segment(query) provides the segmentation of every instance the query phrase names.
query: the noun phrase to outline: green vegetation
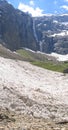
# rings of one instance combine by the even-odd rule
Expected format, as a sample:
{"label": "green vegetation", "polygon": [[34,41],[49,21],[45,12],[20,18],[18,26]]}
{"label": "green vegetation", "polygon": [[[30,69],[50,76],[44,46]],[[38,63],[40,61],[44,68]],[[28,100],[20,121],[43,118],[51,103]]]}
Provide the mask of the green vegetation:
{"label": "green vegetation", "polygon": [[33,61],[34,59],[32,55],[31,56],[30,52],[23,49],[19,49],[21,50],[17,50],[17,53],[21,55],[25,60],[29,61]]}
{"label": "green vegetation", "polygon": [[16,51],[17,53],[21,55],[24,59],[31,62],[34,61],[47,61],[47,57],[44,55],[46,54],[34,53],[28,50],[20,49]]}
{"label": "green vegetation", "polygon": [[21,49],[16,51],[16,53],[14,53],[2,46],[0,46],[0,56],[7,58],[18,60],[21,60],[28,61],[32,64],[46,69],[54,71],[68,73],[67,70],[68,72],[68,62],[57,62],[55,58],[51,56],[49,56],[45,54],[30,52],[32,51]]}
{"label": "green vegetation", "polygon": [[43,62],[35,61],[37,62],[32,62],[32,64],[46,69],[59,72],[63,72],[67,67],[68,69],[68,62],[67,64],[65,63],[58,63],[56,64],[52,62]]}
{"label": "green vegetation", "polygon": [[44,68],[50,70],[59,72],[63,72],[64,70],[68,68],[68,62],[58,62],[52,57],[47,57],[47,55],[43,54],[30,52],[29,50],[19,49],[21,50],[17,50],[17,54],[18,53],[23,57],[27,59],[27,60],[31,62],[31,64]]}

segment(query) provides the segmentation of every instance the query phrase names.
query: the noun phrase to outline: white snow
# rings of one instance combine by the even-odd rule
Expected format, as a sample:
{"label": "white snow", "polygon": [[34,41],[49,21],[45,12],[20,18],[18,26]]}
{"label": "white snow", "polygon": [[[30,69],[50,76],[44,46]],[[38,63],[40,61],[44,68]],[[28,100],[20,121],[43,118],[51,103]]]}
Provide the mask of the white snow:
{"label": "white snow", "polygon": [[43,24],[45,28],[47,25],[47,24]]}
{"label": "white snow", "polygon": [[52,56],[57,57],[55,58],[59,61],[68,61],[68,54],[64,55],[59,54],[55,53],[51,53],[50,56]]}
{"label": "white snow", "polygon": [[63,31],[60,33],[55,33],[52,35],[50,35],[54,37],[57,36],[63,36],[68,35],[68,31],[66,30],[67,31]]}
{"label": "white snow", "polygon": [[63,22],[60,24],[62,24],[67,26],[68,24],[68,22]]}
{"label": "white snow", "polygon": [[53,53],[49,54],[43,52],[37,51],[37,53],[43,54],[49,56],[55,57],[57,59],[55,60],[62,61],[68,61],[68,54],[64,55],[62,55],[57,53],[51,52]]}
{"label": "white snow", "polygon": [[42,24],[43,23],[40,23],[36,26],[40,27]]}
{"label": "white snow", "polygon": [[[66,118],[68,117],[68,75],[64,76],[60,73],[54,72],[34,66],[27,62],[21,61],[17,61],[0,57],[0,106],[7,107],[13,110],[18,111],[19,109],[19,112],[31,114],[29,113],[33,112],[35,116],[47,118],[51,118],[49,117],[53,115],[55,116],[55,119]],[[13,105],[16,107],[12,108],[12,106]]]}
{"label": "white snow", "polygon": [[58,21],[57,20],[53,20],[53,23],[58,23]]}
{"label": "white snow", "polygon": [[24,48],[23,46],[23,50],[24,49],[31,52],[36,53],[36,52],[28,48]]}

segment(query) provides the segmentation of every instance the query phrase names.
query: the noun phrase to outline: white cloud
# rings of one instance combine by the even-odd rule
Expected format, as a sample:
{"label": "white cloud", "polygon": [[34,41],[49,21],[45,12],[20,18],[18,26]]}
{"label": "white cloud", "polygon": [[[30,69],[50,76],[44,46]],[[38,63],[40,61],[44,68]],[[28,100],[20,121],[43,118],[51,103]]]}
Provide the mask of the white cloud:
{"label": "white cloud", "polygon": [[63,0],[66,2],[68,2],[68,0]]}
{"label": "white cloud", "polygon": [[62,5],[64,6],[59,7],[64,9],[67,10],[68,10],[68,6],[66,5]]}
{"label": "white cloud", "polygon": [[32,6],[34,6],[34,1],[32,0],[30,0],[29,4]]}
{"label": "white cloud", "polygon": [[39,16],[43,16],[44,14],[43,15],[43,10],[38,7],[34,8],[29,5],[27,5],[23,3],[19,3],[18,9],[19,9],[24,12],[28,12],[30,14],[34,17]]}

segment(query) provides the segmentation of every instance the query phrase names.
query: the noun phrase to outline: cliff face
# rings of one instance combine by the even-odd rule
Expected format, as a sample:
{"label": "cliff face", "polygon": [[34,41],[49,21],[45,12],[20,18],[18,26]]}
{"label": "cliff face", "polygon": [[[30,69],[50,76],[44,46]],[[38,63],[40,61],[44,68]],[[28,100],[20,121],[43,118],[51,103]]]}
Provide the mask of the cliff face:
{"label": "cliff face", "polygon": [[15,8],[11,5],[6,2],[8,1],[3,0],[1,1],[0,2],[0,40],[2,41],[3,45],[12,50],[18,49],[22,47],[26,47],[32,49],[32,50],[36,50],[37,48],[36,42],[33,32],[33,21],[31,17],[29,15],[22,12],[16,9],[13,9]]}
{"label": "cliff face", "polygon": [[43,52],[48,53],[54,52],[62,54],[68,54],[68,15],[50,16],[39,17],[33,18],[29,16],[29,15],[25,13],[20,11],[21,10],[16,9],[10,4],[5,0],[0,0],[0,44],[2,44],[6,47],[12,50],[15,50],[23,47],[28,48],[34,50],[39,50]]}
{"label": "cliff face", "polygon": [[38,41],[40,46],[40,50],[43,52],[49,53],[54,52],[62,54],[68,54],[68,13],[67,15],[63,15],[55,16],[57,15],[53,16],[48,16],[36,18],[34,18],[35,24],[36,34],[38,38]]}

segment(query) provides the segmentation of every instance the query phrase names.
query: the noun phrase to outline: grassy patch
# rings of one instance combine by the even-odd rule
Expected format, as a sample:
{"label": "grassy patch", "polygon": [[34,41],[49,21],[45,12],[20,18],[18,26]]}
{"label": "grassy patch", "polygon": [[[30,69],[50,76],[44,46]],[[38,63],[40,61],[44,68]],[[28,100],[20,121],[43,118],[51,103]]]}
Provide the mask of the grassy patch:
{"label": "grassy patch", "polygon": [[34,53],[28,50],[20,49],[16,51],[18,53],[14,53],[11,51],[2,46],[0,46],[0,56],[7,58],[20,60],[24,61],[28,61],[32,63],[31,64],[44,68],[50,70],[59,72],[63,72],[64,70],[68,69],[68,62],[57,62],[55,58],[47,56],[47,55],[39,53],[34,52],[36,53]]}
{"label": "grassy patch", "polygon": [[[30,63],[32,64],[46,69],[59,72],[63,72],[64,70],[68,68],[68,62],[56,62],[56,60],[52,57],[47,57],[47,55],[43,54],[30,52],[29,50],[19,49],[21,50],[17,50],[17,53],[21,55],[22,57],[28,61],[32,62]],[[50,59],[52,60],[47,60]]]}
{"label": "grassy patch", "polygon": [[34,59],[32,55],[31,56],[30,52],[23,49],[18,49],[20,50],[15,51],[23,57],[21,58],[23,58],[28,61],[33,61]]}
{"label": "grassy patch", "polygon": [[63,72],[64,69],[68,68],[68,63],[57,63],[57,64],[50,62],[43,62],[39,61],[41,62],[37,61],[33,61],[35,62],[32,62],[32,64],[46,69],[59,72]]}
{"label": "grassy patch", "polygon": [[35,53],[28,50],[20,49],[16,51],[16,52],[24,58],[28,60],[29,61],[49,61],[47,60],[48,58],[45,54],[37,53],[35,51]]}

